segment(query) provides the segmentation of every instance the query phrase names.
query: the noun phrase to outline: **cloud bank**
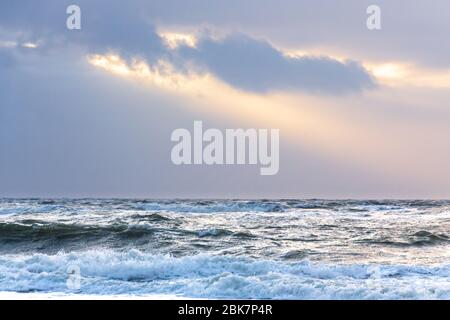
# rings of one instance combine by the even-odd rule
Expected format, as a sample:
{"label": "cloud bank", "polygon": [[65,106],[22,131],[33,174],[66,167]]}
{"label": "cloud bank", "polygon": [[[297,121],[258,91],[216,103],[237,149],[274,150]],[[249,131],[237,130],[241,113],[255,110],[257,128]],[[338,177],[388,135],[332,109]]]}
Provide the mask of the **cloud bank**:
{"label": "cloud bank", "polygon": [[[99,3],[82,2],[82,31],[69,31],[61,24],[56,24],[55,21],[60,21],[64,7],[60,4],[55,7],[62,9],[59,13],[55,8],[43,13],[40,6],[33,6],[36,11],[31,15],[24,15],[25,5],[12,5],[8,8],[9,18],[0,23],[0,28],[7,30],[14,34],[20,34],[20,41],[40,42],[42,51],[76,45],[82,47],[90,54],[104,54],[113,52],[128,60],[136,58],[143,59],[151,66],[161,59],[170,61],[177,66],[179,72],[195,72],[210,73],[237,89],[260,93],[272,91],[300,91],[317,94],[342,94],[361,91],[375,87],[375,82],[367,70],[360,63],[353,61],[341,62],[326,56],[313,56],[291,57],[287,56],[267,42],[244,34],[232,33],[221,39],[214,39],[206,33],[201,34],[194,48],[186,46],[174,49],[169,47],[158,34],[151,20],[147,18],[140,2],[133,2],[126,6],[114,1],[100,7]],[[15,14],[17,19],[11,19]]]}

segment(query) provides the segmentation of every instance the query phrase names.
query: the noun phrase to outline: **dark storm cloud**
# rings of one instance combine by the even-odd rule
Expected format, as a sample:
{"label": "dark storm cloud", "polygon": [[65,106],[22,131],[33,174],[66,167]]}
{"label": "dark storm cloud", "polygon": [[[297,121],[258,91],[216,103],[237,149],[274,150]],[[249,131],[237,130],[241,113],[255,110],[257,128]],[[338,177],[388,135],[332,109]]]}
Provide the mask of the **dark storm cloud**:
{"label": "dark storm cloud", "polygon": [[256,39],[242,34],[233,34],[221,40],[214,40],[207,36],[202,37],[197,48],[183,48],[177,52],[167,48],[152,23],[152,19],[146,15],[146,5],[138,1],[125,4],[115,1],[80,1],[79,5],[82,9],[82,30],[70,31],[65,28],[65,7],[71,3],[66,1],[50,2],[44,6],[32,2],[22,6],[7,1],[1,5],[2,12],[10,12],[0,23],[2,27],[21,34],[21,41],[40,41],[44,44],[39,50],[46,51],[49,47],[57,48],[75,44],[84,48],[89,53],[99,53],[116,52],[127,60],[136,57],[145,59],[150,65],[161,58],[171,60],[184,72],[192,64],[197,71],[209,72],[231,85],[239,89],[256,92],[265,92],[277,90],[296,90],[319,94],[339,94],[358,91],[374,87],[374,82],[368,72],[357,62],[341,62],[325,57],[306,57],[296,58],[288,57],[265,41]]}

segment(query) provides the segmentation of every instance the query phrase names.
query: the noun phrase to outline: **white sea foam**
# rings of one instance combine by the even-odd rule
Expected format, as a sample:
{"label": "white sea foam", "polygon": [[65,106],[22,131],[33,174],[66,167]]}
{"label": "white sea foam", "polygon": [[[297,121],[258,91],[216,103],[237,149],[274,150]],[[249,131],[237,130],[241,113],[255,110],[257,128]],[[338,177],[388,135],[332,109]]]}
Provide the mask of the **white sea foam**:
{"label": "white sea foam", "polygon": [[[101,200],[89,199],[67,200],[23,199],[0,199],[0,299],[18,296],[22,297],[77,298],[81,297],[200,298],[351,299],[450,299],[449,248],[450,201],[351,201],[301,200]],[[67,288],[67,270],[81,270],[81,288],[74,291]],[[312,262],[300,260],[307,258]]]}
{"label": "white sea foam", "polygon": [[202,205],[188,202],[179,204],[180,203],[167,203],[155,202],[139,204],[135,206],[136,209],[148,211],[162,211],[184,213],[208,213],[231,212],[270,212],[282,210],[282,207],[276,203],[261,203],[250,201],[242,201],[228,202],[218,201],[209,203],[206,205]]}
{"label": "white sea foam", "polygon": [[[92,250],[81,252],[61,253],[54,255],[35,254],[25,255],[3,255],[0,260],[0,298],[9,297],[5,292],[19,292],[29,295],[35,293],[68,296],[74,295],[115,296],[162,297],[166,295],[193,298],[261,298],[284,299],[450,299],[450,265],[426,266],[402,265],[329,265],[313,264],[307,261],[293,263],[270,260],[259,260],[240,257],[201,255],[178,257],[155,255],[134,250],[126,252],[117,252],[109,250]],[[69,265],[78,265],[81,271],[81,289],[73,291],[66,287],[66,270]]]}

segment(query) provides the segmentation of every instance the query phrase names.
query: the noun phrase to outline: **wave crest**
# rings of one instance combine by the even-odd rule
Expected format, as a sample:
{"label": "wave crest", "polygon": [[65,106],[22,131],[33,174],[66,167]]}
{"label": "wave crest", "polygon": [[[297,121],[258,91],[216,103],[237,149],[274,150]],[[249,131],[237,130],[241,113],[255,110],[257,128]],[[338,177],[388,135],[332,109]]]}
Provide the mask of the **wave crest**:
{"label": "wave crest", "polygon": [[292,263],[227,256],[198,255],[194,256],[176,257],[149,254],[134,250],[126,252],[116,252],[108,250],[62,253],[55,255],[34,254],[29,256],[13,255],[0,257],[0,292],[8,290],[22,292],[38,291],[43,292],[71,292],[65,286],[67,266],[76,265],[80,267],[82,280],[79,294],[100,294],[104,295],[131,294],[139,295],[174,294],[185,297],[204,298],[223,298],[322,299],[450,299],[450,265],[433,266],[435,267],[376,265],[341,265],[336,266],[312,264],[306,261]]}

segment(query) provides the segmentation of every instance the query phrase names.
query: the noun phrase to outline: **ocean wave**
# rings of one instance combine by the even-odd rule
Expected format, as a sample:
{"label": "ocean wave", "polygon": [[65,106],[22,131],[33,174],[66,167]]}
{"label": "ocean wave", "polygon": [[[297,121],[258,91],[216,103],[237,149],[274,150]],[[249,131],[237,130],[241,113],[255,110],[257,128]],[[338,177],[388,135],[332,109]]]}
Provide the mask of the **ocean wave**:
{"label": "ocean wave", "polygon": [[[54,255],[37,254],[25,255],[5,255],[0,257],[0,291],[27,292],[56,292],[86,295],[141,295],[174,294],[178,296],[196,298],[240,298],[283,299],[450,299],[450,265],[428,266],[400,265],[335,265],[313,264],[307,261],[293,262],[253,259],[241,257],[208,255],[202,254],[193,256],[175,257],[164,255],[154,255],[135,250],[120,252],[108,250],[61,253]],[[81,276],[81,287],[74,291],[66,288],[67,268],[74,265],[80,268]]]}
{"label": "ocean wave", "polygon": [[[251,238],[256,237],[247,231],[233,231],[222,228],[214,228],[197,230],[184,229],[175,224],[170,223],[171,219],[166,218],[152,213],[150,219],[146,216],[139,216],[139,221],[145,221],[145,223],[127,223],[129,222],[102,224],[79,224],[43,221],[37,220],[23,220],[12,222],[0,222],[0,244],[3,242],[31,242],[50,240],[60,240],[58,241],[70,240],[96,238],[102,238],[116,236],[121,238],[151,235],[155,232],[174,232],[181,236],[187,236],[203,238],[208,237],[216,238],[230,236],[241,238]],[[160,224],[151,222],[156,222],[163,222]]]}
{"label": "ocean wave", "polygon": [[423,230],[404,236],[403,239],[399,239],[393,240],[388,237],[380,239],[379,238],[365,239],[359,239],[354,242],[360,243],[378,245],[386,246],[405,247],[417,247],[438,245],[450,243],[450,238],[446,235],[442,233],[435,233]]}
{"label": "ocean wave", "polygon": [[[112,260],[123,259],[115,265],[124,265],[126,257],[123,253],[136,248],[146,257],[142,263],[148,265],[152,254],[167,260],[165,254],[169,254],[178,259],[205,254],[223,255],[228,262],[242,264],[242,260],[231,260],[230,255],[257,259],[246,261],[247,265],[254,265],[254,261],[273,261],[267,264],[267,273],[273,268],[272,274],[280,274],[280,283],[291,276],[293,284],[306,285],[303,280],[318,284],[318,280],[307,276],[292,275],[287,268],[308,258],[314,263],[310,268],[317,269],[318,263],[326,264],[335,263],[343,265],[368,264],[381,266],[419,264],[427,266],[444,264],[450,262],[449,239],[450,213],[448,201],[378,201],[280,200],[127,200],[115,199],[41,200],[37,199],[19,200],[0,200],[0,256],[19,254],[28,257],[38,253],[51,257],[60,251],[76,254],[75,260],[88,264],[88,260],[77,253],[88,248],[92,250],[115,250],[110,253]],[[135,281],[104,277],[109,282],[119,281],[121,285],[144,281],[156,285],[156,281],[139,275],[130,275]],[[227,267],[223,271],[206,277],[219,277],[223,281],[225,272],[237,273]],[[184,289],[179,291],[181,295],[200,296]],[[258,274],[255,283],[268,284]],[[139,286],[131,292],[148,292]],[[266,293],[271,297],[281,297],[281,293]],[[340,285],[345,287],[345,280],[335,280]],[[256,296],[264,297],[266,288]],[[252,275],[241,276],[248,282]],[[186,283],[177,283],[182,287],[190,282],[186,277]],[[359,282],[354,285],[364,286],[364,282]],[[173,293],[165,286],[164,292]],[[243,297],[252,297],[248,291]],[[348,281],[357,281],[351,276]],[[211,296],[220,296],[218,291]],[[136,262],[131,255],[131,263]],[[301,297],[298,293],[291,297]],[[200,282],[207,280],[200,277]],[[189,260],[172,260],[180,262]]]}
{"label": "ocean wave", "polygon": [[311,211],[324,210],[337,213],[392,212],[399,211],[424,212],[428,210],[435,212],[439,210],[450,211],[450,201],[412,200],[354,200],[288,199],[270,200],[266,199],[254,200],[193,200],[185,199],[163,200],[127,199],[0,199],[0,216],[56,212],[61,213],[70,213],[84,211],[108,212],[115,211],[140,211],[153,212],[204,213],[256,212],[265,213]]}
{"label": "ocean wave", "polygon": [[10,223],[0,223],[0,244],[7,243],[14,243],[29,242],[36,243],[40,241],[43,242],[51,240],[55,240],[61,245],[68,241],[85,240],[106,238],[109,236],[115,236],[123,238],[129,237],[132,238],[138,236],[150,235],[153,231],[151,227],[147,225],[119,224],[97,225],[70,224],[45,222],[30,220],[23,220],[25,221]]}
{"label": "ocean wave", "polygon": [[289,208],[284,203],[275,201],[266,201],[262,200],[254,201],[234,200],[236,201],[226,200],[215,201],[213,200],[191,201],[183,200],[185,201],[159,201],[151,202],[145,201],[136,203],[134,209],[148,211],[164,211],[184,213],[216,213],[239,212],[282,212]]}

